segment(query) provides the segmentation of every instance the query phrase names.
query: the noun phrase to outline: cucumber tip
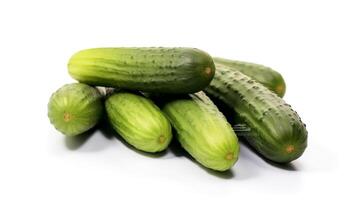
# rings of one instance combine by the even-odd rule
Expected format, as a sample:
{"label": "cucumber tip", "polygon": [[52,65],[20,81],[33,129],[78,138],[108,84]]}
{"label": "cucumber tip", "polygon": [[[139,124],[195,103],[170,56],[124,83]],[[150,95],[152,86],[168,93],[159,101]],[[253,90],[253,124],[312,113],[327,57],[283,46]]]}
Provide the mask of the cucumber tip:
{"label": "cucumber tip", "polygon": [[66,122],[68,122],[73,118],[71,114],[67,112],[65,112],[63,116],[63,120]]}
{"label": "cucumber tip", "polygon": [[282,84],[278,84],[280,85],[277,85],[275,89],[277,94],[280,96],[283,96],[285,92],[285,86]]}
{"label": "cucumber tip", "polygon": [[204,73],[208,75],[208,76],[211,75],[212,71],[211,67],[207,67],[204,69]]}
{"label": "cucumber tip", "polygon": [[234,156],[232,152],[230,152],[226,154],[225,159],[231,161],[229,160],[233,160]]}
{"label": "cucumber tip", "polygon": [[285,150],[286,152],[290,154],[291,153],[295,151],[295,149],[294,145],[288,145]]}
{"label": "cucumber tip", "polygon": [[159,143],[162,144],[166,141],[166,137],[162,135],[160,135],[159,139]]}

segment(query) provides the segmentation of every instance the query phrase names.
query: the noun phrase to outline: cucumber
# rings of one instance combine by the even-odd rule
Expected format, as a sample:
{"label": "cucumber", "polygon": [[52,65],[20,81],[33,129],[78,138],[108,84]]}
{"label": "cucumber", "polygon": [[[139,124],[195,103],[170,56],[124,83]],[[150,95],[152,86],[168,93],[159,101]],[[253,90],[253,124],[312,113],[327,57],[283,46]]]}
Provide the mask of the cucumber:
{"label": "cucumber", "polygon": [[191,93],[199,91],[206,87],[212,79],[215,71],[215,67],[212,58],[206,53],[200,50],[192,48],[98,48],[94,49],[89,49],[78,52],[71,57],[68,64],[69,73],[72,77],[80,82],[86,83],[91,85],[102,86],[161,93]]}
{"label": "cucumber", "polygon": [[234,69],[236,69],[255,80],[262,84],[269,89],[274,92],[280,97],[283,97],[285,93],[286,89],[286,85],[284,80],[281,74],[271,68],[258,64],[240,61],[231,60],[222,58],[215,57],[217,58],[214,58],[214,62],[222,65],[225,65]]}
{"label": "cucumber", "polygon": [[204,90],[209,94],[219,99],[234,109],[241,119],[250,127],[250,131],[243,136],[253,148],[266,158],[273,161],[281,163],[286,163],[296,159],[302,155],[307,145],[307,131],[304,124],[296,112],[282,99],[261,84],[240,72],[225,66],[217,64],[216,72],[215,76],[210,85]]}
{"label": "cucumber", "polygon": [[157,152],[166,149],[172,139],[171,126],[168,120],[156,105],[149,99],[137,94],[126,92],[118,92],[108,97],[105,102],[106,111],[110,123],[119,135],[129,144],[140,150],[148,152]]}
{"label": "cucumber", "polygon": [[205,167],[219,171],[225,171],[232,167],[237,162],[239,151],[239,147],[238,140],[232,128],[223,115],[212,102],[203,92],[199,92],[199,93],[187,95],[168,100],[163,106],[163,110],[168,117],[171,123],[177,132],[177,138],[182,147],[196,160]]}
{"label": "cucumber", "polygon": [[96,125],[101,118],[104,110],[103,103],[101,99],[101,95],[98,90],[85,84],[77,83],[71,84],[66,84],[51,95],[48,105],[48,116],[51,122],[57,130],[68,136],[74,136],[83,133]]}

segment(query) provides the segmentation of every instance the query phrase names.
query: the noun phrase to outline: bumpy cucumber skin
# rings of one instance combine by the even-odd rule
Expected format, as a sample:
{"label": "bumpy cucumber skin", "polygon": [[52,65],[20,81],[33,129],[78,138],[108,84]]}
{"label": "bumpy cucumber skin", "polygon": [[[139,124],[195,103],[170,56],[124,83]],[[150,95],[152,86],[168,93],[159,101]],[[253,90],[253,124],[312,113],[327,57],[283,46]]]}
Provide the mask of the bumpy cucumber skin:
{"label": "bumpy cucumber skin", "polygon": [[57,130],[68,136],[74,136],[83,133],[88,130],[95,126],[101,118],[104,112],[103,103],[99,91],[96,89],[87,85],[79,83],[75,83],[71,84],[66,84],[51,95],[48,105],[48,116],[51,122]]}
{"label": "bumpy cucumber skin", "polygon": [[209,87],[205,89],[207,93],[219,99],[234,109],[241,119],[243,119],[251,129],[247,134],[243,136],[256,150],[266,158],[273,161],[281,163],[286,163],[296,159],[302,155],[307,145],[307,131],[304,124],[296,112],[282,99],[261,84],[240,72],[225,66],[221,65],[216,67],[216,74]]}
{"label": "bumpy cucumber skin", "polygon": [[148,152],[156,152],[165,150],[169,144],[172,138],[171,126],[168,120],[161,111],[151,100],[137,94],[125,92],[120,92],[112,95],[106,100],[105,105],[109,121],[118,134],[127,142],[131,145],[140,150]]}
{"label": "bumpy cucumber skin", "polygon": [[86,83],[91,85],[113,87],[150,92],[167,93],[191,93],[199,91],[207,86],[214,76],[215,68],[212,58],[206,53],[200,50],[192,48],[97,48],[95,49],[89,49],[81,51],[73,55],[69,61],[68,66],[69,73],[72,77],[80,82]]}
{"label": "bumpy cucumber skin", "polygon": [[239,70],[239,71],[257,81],[262,84],[269,89],[274,92],[280,97],[283,97],[285,93],[286,89],[286,85],[284,80],[281,74],[278,72],[269,67],[253,63],[246,62],[226,59],[222,58],[215,57],[214,62],[222,65],[226,65],[228,67]]}
{"label": "bumpy cucumber skin", "polygon": [[212,102],[202,91],[198,93],[189,95],[175,99],[172,99],[164,104],[163,110],[166,114],[177,132],[177,138],[183,148],[196,160],[205,167],[219,171],[225,171],[232,167],[238,159],[239,149],[238,139],[229,123],[228,123],[223,115]]}

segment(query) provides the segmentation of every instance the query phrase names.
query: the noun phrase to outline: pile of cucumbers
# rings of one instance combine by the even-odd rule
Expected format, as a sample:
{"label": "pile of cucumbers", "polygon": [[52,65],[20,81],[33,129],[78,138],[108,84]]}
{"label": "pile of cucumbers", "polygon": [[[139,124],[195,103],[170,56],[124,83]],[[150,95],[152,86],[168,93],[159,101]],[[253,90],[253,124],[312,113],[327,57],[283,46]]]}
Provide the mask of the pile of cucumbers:
{"label": "pile of cucumbers", "polygon": [[172,139],[177,140],[181,145],[197,162],[210,169],[221,171],[229,170],[237,161],[239,156],[239,147],[238,138],[243,139],[264,158],[279,163],[289,163],[302,155],[307,146],[307,133],[306,126],[301,120],[298,114],[282,99],[286,88],[283,78],[279,73],[270,68],[257,64],[212,57],[205,52],[195,48],[96,48],[79,51],[70,58],[68,65],[68,73],[79,82],[65,85],[52,94],[48,104],[48,116],[51,122],[57,130],[68,136],[74,136],[84,133],[95,126],[103,118],[107,119],[115,131],[129,144],[142,151],[153,153],[166,150]]}

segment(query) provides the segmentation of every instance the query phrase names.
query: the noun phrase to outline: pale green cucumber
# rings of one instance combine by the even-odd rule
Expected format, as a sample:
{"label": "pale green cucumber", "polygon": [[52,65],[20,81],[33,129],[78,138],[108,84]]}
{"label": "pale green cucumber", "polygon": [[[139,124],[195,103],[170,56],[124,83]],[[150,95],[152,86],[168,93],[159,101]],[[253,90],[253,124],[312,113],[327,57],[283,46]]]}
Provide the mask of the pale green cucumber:
{"label": "pale green cucumber", "polygon": [[96,125],[101,118],[104,110],[103,103],[101,99],[101,95],[98,90],[85,84],[77,83],[67,84],[62,87],[52,94],[48,104],[48,116],[51,122],[57,130],[68,136],[74,136],[83,133],[91,128]]}
{"label": "pale green cucumber", "polygon": [[172,138],[171,127],[169,121],[156,105],[149,99],[138,94],[126,92],[121,92],[119,91],[106,99],[105,106],[110,123],[119,135],[129,144],[140,150],[148,152],[156,152],[165,150],[169,144]]}
{"label": "pale green cucumber", "polygon": [[214,170],[223,171],[230,169],[237,161],[239,152],[239,146],[237,137],[232,128],[223,115],[208,97],[202,92],[171,98],[164,103],[163,110],[168,117],[171,123],[177,132],[177,138],[183,148],[196,160],[201,164],[206,167]]}

